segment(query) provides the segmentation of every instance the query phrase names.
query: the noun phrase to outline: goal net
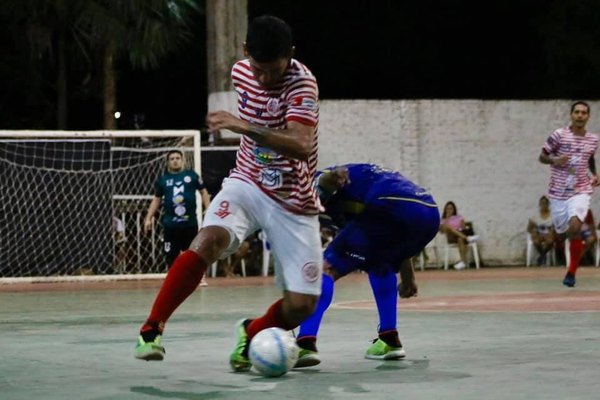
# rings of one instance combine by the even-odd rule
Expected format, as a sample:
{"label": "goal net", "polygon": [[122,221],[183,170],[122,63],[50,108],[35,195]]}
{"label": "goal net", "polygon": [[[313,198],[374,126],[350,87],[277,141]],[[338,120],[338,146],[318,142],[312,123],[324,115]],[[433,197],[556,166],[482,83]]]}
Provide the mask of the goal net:
{"label": "goal net", "polygon": [[52,278],[87,275],[98,277],[119,275],[160,274],[167,270],[162,249],[162,230],[159,223],[146,235],[143,230],[143,220],[154,192],[154,181],[165,171],[167,151],[174,149],[180,150],[185,154],[186,167],[200,172],[200,135],[198,131],[106,131],[84,132],[0,131],[0,267],[0,278],[4,281],[19,277],[37,278],[46,277]]}

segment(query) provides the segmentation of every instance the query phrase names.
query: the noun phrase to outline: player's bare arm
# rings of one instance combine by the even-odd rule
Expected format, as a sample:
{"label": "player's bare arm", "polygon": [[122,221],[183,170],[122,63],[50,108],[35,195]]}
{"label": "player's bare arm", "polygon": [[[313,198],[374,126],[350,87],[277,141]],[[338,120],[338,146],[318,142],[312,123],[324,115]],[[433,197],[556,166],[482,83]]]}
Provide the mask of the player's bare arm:
{"label": "player's bare arm", "polygon": [[407,259],[402,262],[399,270],[400,274],[401,282],[398,286],[398,290],[400,298],[408,298],[412,297],[417,296],[418,292],[418,288],[416,282],[414,271],[411,260]]}
{"label": "player's bare arm", "polygon": [[150,204],[144,221],[144,225],[143,229],[146,234],[152,230],[154,222],[154,217],[160,206],[161,198],[155,196],[152,200]]}
{"label": "player's bare arm", "polygon": [[208,114],[206,121],[210,131],[216,131],[222,129],[227,129],[240,134],[246,135],[261,145],[271,149],[287,157],[303,161],[307,160],[312,150],[313,142],[315,131],[314,127],[293,121],[288,122],[285,129],[274,129],[252,124],[239,118],[228,112],[224,111],[216,111]]}
{"label": "player's bare arm", "polygon": [[591,177],[592,185],[596,186],[600,186],[600,177],[597,173],[596,165],[595,161],[595,157],[593,154],[589,159],[588,166],[589,164],[589,169],[590,171],[593,176]]}
{"label": "player's bare arm", "polygon": [[546,164],[557,166],[562,166],[566,165],[569,160],[569,156],[567,155],[554,156],[546,153],[547,152],[542,151],[539,156],[539,160],[541,163]]}

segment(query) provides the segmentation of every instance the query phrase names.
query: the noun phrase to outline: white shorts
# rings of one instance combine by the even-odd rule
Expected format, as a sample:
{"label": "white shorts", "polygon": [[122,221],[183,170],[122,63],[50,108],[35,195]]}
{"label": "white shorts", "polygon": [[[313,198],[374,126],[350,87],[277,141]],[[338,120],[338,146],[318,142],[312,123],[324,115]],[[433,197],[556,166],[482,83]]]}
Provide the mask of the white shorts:
{"label": "white shorts", "polygon": [[582,222],[584,221],[589,209],[591,201],[591,194],[577,194],[565,200],[550,199],[550,206],[553,224],[556,231],[559,234],[565,233],[568,229],[570,219],[575,216]]}
{"label": "white shorts", "polygon": [[275,262],[276,283],[284,290],[304,294],[321,295],[322,253],[318,219],[318,215],[299,215],[289,212],[254,185],[237,179],[225,179],[221,190],[212,201],[206,212],[202,226],[222,226],[230,232],[230,244],[221,257],[224,258],[235,252],[244,239],[254,232],[261,229],[267,236]]}

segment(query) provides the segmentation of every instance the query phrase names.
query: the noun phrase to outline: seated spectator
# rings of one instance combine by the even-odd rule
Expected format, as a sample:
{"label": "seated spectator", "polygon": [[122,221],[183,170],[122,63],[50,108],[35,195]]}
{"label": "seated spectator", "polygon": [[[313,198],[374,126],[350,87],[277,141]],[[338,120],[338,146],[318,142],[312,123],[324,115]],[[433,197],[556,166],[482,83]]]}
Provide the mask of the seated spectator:
{"label": "seated spectator", "polygon": [[550,211],[550,204],[548,198],[544,195],[539,200],[538,204],[539,210],[528,222],[527,231],[531,236],[534,247],[539,255],[537,259],[537,265],[540,266],[546,264],[546,255],[554,247],[555,237],[554,229]]}
{"label": "seated spectator", "polygon": [[231,278],[237,276],[235,273],[236,268],[241,265],[242,260],[249,256],[250,252],[250,242],[246,240],[239,246],[236,252],[226,259],[221,261],[225,263],[224,272],[225,277]]}
{"label": "seated spectator", "polygon": [[595,255],[593,251],[598,240],[596,232],[595,223],[591,208],[586,215],[581,227],[581,233],[580,231],[581,238],[584,242],[584,250],[582,258],[582,265],[583,263],[583,259],[592,260],[586,263],[594,265],[594,259]]}
{"label": "seated spectator", "polygon": [[477,236],[473,235],[472,229],[468,229],[462,216],[458,214],[455,202],[449,201],[445,204],[439,231],[446,235],[447,243],[457,243],[460,256],[460,261],[454,265],[454,269],[460,270],[465,268],[468,262],[467,257],[467,244],[477,240]]}

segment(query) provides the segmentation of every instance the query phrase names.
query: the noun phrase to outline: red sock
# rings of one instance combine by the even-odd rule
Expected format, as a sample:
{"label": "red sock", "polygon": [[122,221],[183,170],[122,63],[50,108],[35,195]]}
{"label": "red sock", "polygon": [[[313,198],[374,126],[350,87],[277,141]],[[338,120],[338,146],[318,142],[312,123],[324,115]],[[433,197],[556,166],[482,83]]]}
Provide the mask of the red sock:
{"label": "red sock", "polygon": [[575,276],[581,258],[583,253],[584,247],[584,242],[580,239],[574,239],[570,241],[570,256],[568,272]]}
{"label": "red sock", "polygon": [[149,318],[142,327],[141,332],[157,328],[161,333],[164,328],[164,325],[171,315],[176,309],[197,287],[207,268],[206,263],[202,257],[191,250],[187,250],[178,256],[170,268],[159,292],[154,302]]}
{"label": "red sock", "polygon": [[278,327],[287,330],[295,328],[297,326],[290,326],[290,324],[286,322],[283,316],[283,299],[280,299],[272,304],[265,314],[261,317],[253,320],[246,328],[249,340],[251,340],[256,334],[264,329],[272,327]]}

